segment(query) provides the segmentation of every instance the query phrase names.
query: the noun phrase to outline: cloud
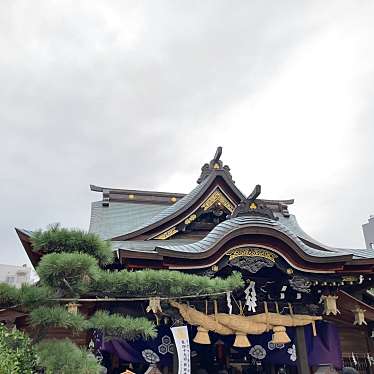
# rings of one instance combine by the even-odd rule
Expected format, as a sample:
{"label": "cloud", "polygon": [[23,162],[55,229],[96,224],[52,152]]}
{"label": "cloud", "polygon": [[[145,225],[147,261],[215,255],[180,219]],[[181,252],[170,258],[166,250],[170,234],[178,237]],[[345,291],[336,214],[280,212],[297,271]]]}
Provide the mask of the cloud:
{"label": "cloud", "polygon": [[370,42],[374,30],[369,16],[373,7],[372,2],[332,1],[299,2],[295,1],[233,2],[131,1],[35,1],[21,1],[3,1],[0,5],[0,94],[1,158],[2,214],[0,218],[1,251],[0,262],[25,262],[25,257],[12,227],[38,228],[57,221],[68,226],[88,227],[90,202],[99,197],[89,192],[89,183],[130,188],[174,190],[184,192],[193,187],[202,163],[210,160],[217,145],[224,145],[224,161],[230,165],[238,186],[248,193],[256,183],[261,183],[268,198],[296,197],[295,211],[307,230],[319,238],[340,246],[362,245],[360,225],[366,218],[374,202],[368,191],[373,185],[370,141],[368,135],[372,133],[371,82],[374,58]]}

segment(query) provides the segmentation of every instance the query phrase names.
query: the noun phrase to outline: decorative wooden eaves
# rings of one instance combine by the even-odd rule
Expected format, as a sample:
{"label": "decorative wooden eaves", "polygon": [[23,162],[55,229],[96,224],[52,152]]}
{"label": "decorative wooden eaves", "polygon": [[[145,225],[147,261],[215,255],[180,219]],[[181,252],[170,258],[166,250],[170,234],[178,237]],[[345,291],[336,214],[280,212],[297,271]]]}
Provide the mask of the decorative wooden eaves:
{"label": "decorative wooden eaves", "polygon": [[[220,262],[222,258],[232,253],[232,248],[263,248],[273,253],[284,260],[294,269],[313,274],[332,274],[343,279],[345,285],[349,275],[353,276],[363,274],[367,275],[373,273],[370,269],[365,270],[358,264],[347,269],[346,264],[352,262],[352,255],[345,254],[332,256],[320,256],[306,252],[301,241],[295,236],[290,236],[289,233],[280,231],[282,225],[275,220],[273,225],[268,218],[249,219],[248,224],[244,223],[243,218],[237,217],[238,223],[232,226],[231,219],[221,223],[221,228],[217,233],[216,239],[213,239],[214,234],[204,243],[205,238],[196,243],[176,245],[165,242],[156,247],[154,251],[145,253],[141,252],[128,251],[124,249],[119,250],[120,260],[125,262],[130,267],[135,265],[139,267],[156,266],[163,268],[186,270],[210,268]],[[352,283],[357,284],[360,277],[356,276]],[[147,263],[152,260],[152,265]],[[372,267],[374,262],[372,258]]]}
{"label": "decorative wooden eaves", "polygon": [[31,240],[30,233],[27,232],[23,230],[16,228],[15,229],[17,234],[24,248],[26,253],[30,260],[30,261],[34,267],[38,264],[42,256],[42,254],[38,252],[33,251]]}

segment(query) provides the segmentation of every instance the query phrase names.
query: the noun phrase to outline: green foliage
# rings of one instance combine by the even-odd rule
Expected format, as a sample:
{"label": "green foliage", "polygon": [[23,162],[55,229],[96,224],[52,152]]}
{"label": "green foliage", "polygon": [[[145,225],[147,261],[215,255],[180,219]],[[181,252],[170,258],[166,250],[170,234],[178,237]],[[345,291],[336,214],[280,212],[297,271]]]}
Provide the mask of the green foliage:
{"label": "green foliage", "polygon": [[43,256],[37,269],[42,284],[55,290],[66,296],[76,297],[82,294],[106,295],[122,297],[127,296],[132,297],[137,296],[141,297],[156,296],[175,297],[187,295],[209,294],[234,290],[244,285],[240,273],[234,273],[226,279],[201,276],[174,271],[164,270],[143,270],[134,272],[125,270],[114,272],[106,271],[99,268],[94,257],[81,253],[55,253]]}
{"label": "green foliage", "polygon": [[206,276],[201,276],[174,271],[164,270],[144,270],[132,272],[124,270],[117,272],[100,271],[100,275],[92,284],[91,291],[97,294],[116,296],[156,296],[174,297],[186,295],[193,295],[215,293],[229,291],[242,287],[244,283],[241,277],[240,273],[234,273],[226,279],[218,278],[210,278]]}
{"label": "green foliage", "polygon": [[33,233],[31,237],[32,244],[35,251],[40,251],[45,253],[49,253],[53,252],[57,253],[62,252],[68,253],[75,252],[79,252],[86,253],[93,256],[98,260],[100,264],[108,264],[113,262],[114,257],[110,241],[103,241],[97,234],[84,232],[83,230],[62,228],[58,225],[54,225],[45,231],[39,230]]}
{"label": "green foliage", "polygon": [[81,349],[69,340],[65,339],[66,340],[45,340],[38,344],[36,348],[38,353],[40,367],[44,368],[46,374],[100,374],[100,365],[94,356],[86,350]]}
{"label": "green foliage", "polygon": [[66,296],[77,296],[88,291],[93,280],[99,276],[99,268],[96,259],[89,255],[82,253],[51,253],[43,256],[36,270],[40,278],[41,284],[63,293]]}
{"label": "green foliage", "polygon": [[55,327],[59,327],[69,329],[76,331],[83,331],[89,327],[88,321],[84,317],[83,315],[78,312],[77,314],[69,313],[65,307],[59,306],[48,307],[44,306],[40,306],[30,312],[30,322],[32,326],[42,328]]}
{"label": "green foliage", "polygon": [[37,359],[31,340],[21,332],[17,330],[9,330],[0,324],[0,374],[31,374],[35,372],[36,361]]}
{"label": "green foliage", "polygon": [[53,297],[53,294],[49,288],[23,284],[20,289],[9,285],[5,283],[0,283],[0,307],[7,307],[17,305],[21,305],[26,307],[31,308],[35,306],[48,303],[50,298]]}
{"label": "green foliage", "polygon": [[38,306],[43,305],[50,304],[52,303],[49,299],[54,296],[53,292],[48,287],[44,287],[32,285],[23,284],[19,290],[19,295],[20,303],[24,306],[31,309]]}
{"label": "green foliage", "polygon": [[135,318],[127,316],[123,316],[118,314],[110,314],[106,311],[98,311],[90,318],[90,327],[104,332],[106,338],[119,337],[128,340],[133,340],[142,336],[144,339],[157,337],[157,332],[153,323],[145,318],[141,317],[139,318]]}
{"label": "green foliage", "polygon": [[19,303],[20,302],[19,297],[19,291],[16,287],[0,282],[0,306],[3,307],[7,307],[15,305]]}

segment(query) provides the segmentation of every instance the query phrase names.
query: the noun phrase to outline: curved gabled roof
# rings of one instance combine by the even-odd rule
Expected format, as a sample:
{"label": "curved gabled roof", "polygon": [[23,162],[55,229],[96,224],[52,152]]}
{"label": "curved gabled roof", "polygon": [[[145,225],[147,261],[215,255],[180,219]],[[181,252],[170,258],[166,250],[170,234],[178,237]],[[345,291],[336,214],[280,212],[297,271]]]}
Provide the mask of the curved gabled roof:
{"label": "curved gabled roof", "polygon": [[158,214],[165,209],[165,205],[124,202],[111,202],[109,206],[103,206],[102,201],[96,201],[91,204],[91,214],[89,230],[90,232],[98,234],[102,239],[106,240],[125,233],[130,232],[146,222],[152,217]]}
{"label": "curved gabled roof", "polygon": [[263,217],[255,216],[241,216],[225,221],[216,226],[205,238],[195,243],[179,245],[172,245],[162,244],[157,246],[156,250],[194,254],[207,252],[215,246],[219,242],[230,233],[236,230],[247,227],[267,227],[286,235],[288,237],[300,248],[307,257],[312,258],[338,258],[345,257],[345,260],[350,260],[353,256],[345,252],[315,249],[307,245],[292,231],[285,225],[278,221]]}
{"label": "curved gabled roof", "polygon": [[172,205],[164,209],[156,215],[142,225],[138,227],[133,231],[139,230],[145,227],[149,226],[166,218],[181,210],[186,206],[192,201],[193,201],[198,194],[203,190],[208,181],[208,178],[201,183],[196,186],[193,190],[178,201]]}
{"label": "curved gabled roof", "polygon": [[215,186],[215,180],[218,178],[222,178],[239,202],[246,197],[243,194],[235,185],[231,178],[227,177],[227,172],[223,170],[214,170],[189,193],[174,204],[161,211],[160,213],[154,216],[148,221],[131,231],[119,236],[111,238],[114,240],[127,240],[147,232],[166,223],[182,214],[194,204],[208,191]]}
{"label": "curved gabled roof", "polygon": [[296,235],[309,247],[344,254],[352,254],[354,259],[365,259],[374,258],[374,252],[372,249],[362,248],[341,248],[329,246],[317,240],[305,232],[298,222],[295,215],[291,214],[287,217],[275,212],[275,216],[278,218],[279,222],[286,226],[286,227]]}

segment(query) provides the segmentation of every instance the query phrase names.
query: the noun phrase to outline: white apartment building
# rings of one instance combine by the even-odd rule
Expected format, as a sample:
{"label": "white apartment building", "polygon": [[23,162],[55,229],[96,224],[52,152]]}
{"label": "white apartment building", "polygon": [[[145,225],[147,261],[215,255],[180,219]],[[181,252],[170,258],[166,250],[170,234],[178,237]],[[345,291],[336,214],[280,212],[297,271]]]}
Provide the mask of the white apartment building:
{"label": "white apartment building", "polygon": [[18,289],[22,284],[27,283],[31,283],[32,281],[31,276],[32,278],[32,269],[25,264],[21,266],[10,265],[0,264],[0,282],[4,282],[17,287]]}
{"label": "white apartment building", "polygon": [[368,220],[368,222],[362,225],[365,241],[367,249],[374,249],[374,215],[371,215]]}

